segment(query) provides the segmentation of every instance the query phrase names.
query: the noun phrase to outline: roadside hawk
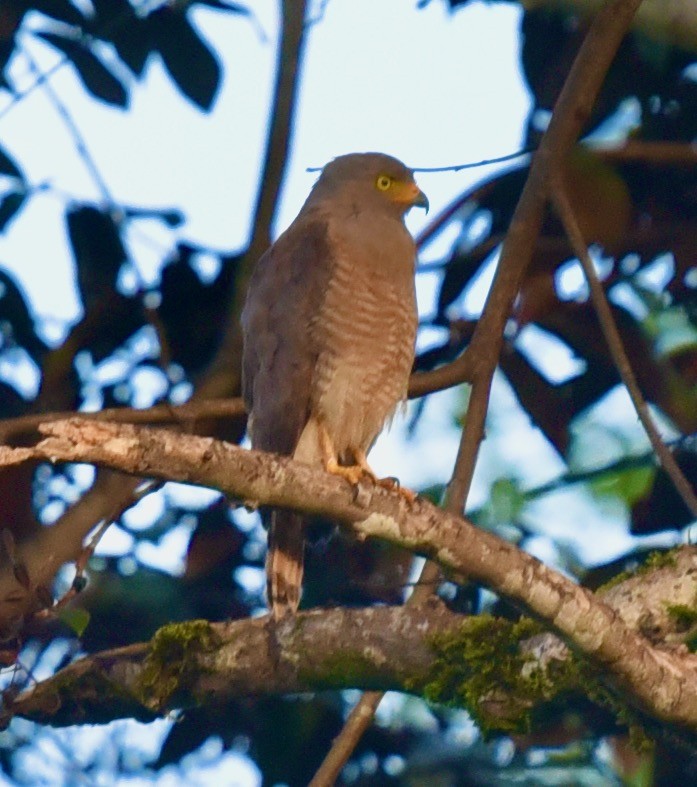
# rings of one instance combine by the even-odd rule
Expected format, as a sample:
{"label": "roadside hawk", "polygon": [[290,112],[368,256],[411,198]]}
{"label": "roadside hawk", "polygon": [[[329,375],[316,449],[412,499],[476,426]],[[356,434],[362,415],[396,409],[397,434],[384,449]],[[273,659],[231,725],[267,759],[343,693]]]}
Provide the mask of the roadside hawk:
{"label": "roadside hawk", "polygon": [[[250,416],[249,429],[253,448],[288,455],[301,462],[322,467],[356,484],[364,475],[377,480],[367,464],[366,454],[405,396],[413,360],[417,321],[414,278],[415,244],[404,223],[404,215],[414,204],[428,209],[428,201],[414,181],[413,172],[397,159],[376,152],[340,156],[325,166],[296,219],[260,259],[253,273],[242,315],[244,341],[243,364],[243,393]],[[267,567],[268,597],[276,618],[298,608],[302,581],[304,544],[303,517],[285,510],[271,513]]]}

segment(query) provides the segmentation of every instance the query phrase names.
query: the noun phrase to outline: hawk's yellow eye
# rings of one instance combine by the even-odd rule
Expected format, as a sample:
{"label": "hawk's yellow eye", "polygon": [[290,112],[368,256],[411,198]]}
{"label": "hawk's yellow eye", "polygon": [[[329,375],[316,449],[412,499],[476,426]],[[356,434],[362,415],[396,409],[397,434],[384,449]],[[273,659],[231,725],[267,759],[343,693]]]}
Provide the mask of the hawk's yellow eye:
{"label": "hawk's yellow eye", "polygon": [[391,187],[393,180],[392,178],[386,175],[382,175],[377,178],[376,185],[379,190],[385,191]]}

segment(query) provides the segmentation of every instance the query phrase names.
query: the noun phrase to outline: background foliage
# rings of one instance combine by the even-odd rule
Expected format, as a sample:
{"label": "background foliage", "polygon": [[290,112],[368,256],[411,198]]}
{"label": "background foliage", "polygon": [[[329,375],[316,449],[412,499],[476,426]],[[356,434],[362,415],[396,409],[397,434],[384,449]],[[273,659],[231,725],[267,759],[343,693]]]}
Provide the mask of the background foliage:
{"label": "background foliage", "polygon": [[[664,143],[631,155],[583,147],[572,156],[563,175],[583,231],[594,250],[620,331],[642,389],[659,413],[686,476],[697,483],[693,433],[697,425],[697,168],[695,160],[665,153],[697,138],[697,65],[694,53],[635,31],[622,45],[586,132],[589,142],[625,138],[634,143]],[[181,241],[162,256],[159,281],[153,288],[123,276],[138,269],[127,235],[144,217],[174,228],[186,224],[183,208],[116,205],[103,183],[100,203],[66,203],[65,221],[83,313],[59,344],[49,342],[18,280],[0,266],[0,416],[183,401],[205,378],[231,318],[244,248],[231,254]],[[629,405],[617,393],[619,381],[560,222],[551,210],[519,298],[500,369],[520,408],[556,452],[564,471],[545,487],[526,488],[524,471],[502,472],[476,516],[480,524],[533,549],[540,541],[531,511],[544,496],[575,490],[602,510],[626,510],[632,534],[674,533],[658,543],[670,543],[691,518],[626,415]],[[4,645],[6,662],[20,664],[5,675],[12,693],[81,653],[147,639],[163,623],[197,617],[215,620],[248,616],[263,609],[264,534],[253,515],[230,509],[223,499],[165,490],[149,508],[123,517],[117,526],[130,547],[119,557],[92,557],[78,607],[90,614],[62,613],[57,621],[32,625]],[[648,773],[667,784],[693,766],[676,753],[655,759],[633,752],[611,718],[577,697],[539,721],[534,735],[483,741],[464,712],[391,696],[378,721],[362,741],[343,777],[351,784],[507,784],[579,784],[648,783]],[[177,766],[181,775],[200,772],[230,751],[254,761],[268,783],[306,784],[338,731],[351,698],[349,693],[236,702],[233,707],[186,712],[177,723],[158,726],[150,759],[136,756],[125,728],[114,726],[88,755],[77,731],[39,733],[19,719],[0,735],[0,764],[9,778],[31,784],[42,746],[51,750],[49,780],[69,782],[73,771],[88,779]],[[191,8],[204,5],[251,23],[250,7],[222,0],[164,5],[105,0],[73,4],[70,0],[8,0],[0,5],[0,89],[19,100],[8,68],[14,58],[28,57],[20,42],[27,30],[58,52],[92,99],[128,111],[132,88],[151,59],[159,57],[183,99],[210,113],[223,77],[221,59],[191,21]],[[436,309],[422,318],[425,347],[415,366],[426,370],[456,357],[470,338],[477,316],[477,288],[494,260],[527,174],[526,159],[462,194],[425,229],[418,242],[423,250],[447,231],[454,238],[449,252],[424,266],[425,275],[438,277]],[[410,574],[410,555],[381,544],[349,542],[318,521],[309,546],[305,605],[399,603]],[[534,149],[587,26],[574,12],[539,8],[522,15],[521,68],[534,102],[521,147]],[[93,480],[87,468],[40,466],[5,469],[0,474],[0,513],[7,550],[53,522]],[[14,222],[43,188],[25,174],[31,165],[0,146],[0,230],[12,234]],[[629,563],[642,562],[647,548],[643,540],[628,541],[627,553],[610,565],[589,567],[558,529],[546,545],[556,564],[594,587]],[[440,593],[464,612],[494,607],[502,614],[514,614],[475,588],[445,584]],[[174,548],[186,542],[182,571],[157,570],[143,558],[151,547]],[[245,425],[238,420],[194,425],[195,429],[239,441]],[[29,368],[41,378],[37,396],[28,400],[18,382]],[[555,367],[546,356],[565,347],[571,362]],[[66,570],[51,592],[58,597],[68,589],[72,574]],[[411,429],[416,432],[424,405],[414,408]],[[236,395],[234,374],[225,395]],[[58,98],[65,123],[73,122]],[[450,0],[454,12],[468,3]],[[489,426],[498,429],[495,408]],[[423,491],[438,498],[440,487]]]}

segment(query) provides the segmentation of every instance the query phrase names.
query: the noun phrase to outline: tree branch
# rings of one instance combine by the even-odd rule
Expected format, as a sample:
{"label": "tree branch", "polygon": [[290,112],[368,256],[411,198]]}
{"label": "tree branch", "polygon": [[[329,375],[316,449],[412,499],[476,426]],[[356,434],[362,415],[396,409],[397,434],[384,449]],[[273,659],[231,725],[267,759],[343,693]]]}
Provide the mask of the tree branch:
{"label": "tree branch", "polygon": [[[379,607],[357,610],[340,608],[305,612],[277,623],[269,616],[219,624],[197,621],[166,626],[155,635],[152,641],[109,651],[77,661],[48,680],[41,683],[21,697],[9,712],[56,725],[104,721],[122,717],[161,714],[177,708],[224,702],[242,696],[293,693],[321,689],[346,688],[356,684],[403,691],[411,677],[424,673],[434,657],[428,643],[430,636],[455,631],[461,620],[439,603],[426,610]],[[122,700],[111,705],[114,696]],[[100,691],[90,690],[96,683]]]}
{"label": "tree branch", "polygon": [[0,450],[0,463],[7,464],[37,458],[95,463],[132,474],[210,486],[250,505],[268,505],[327,517],[351,528],[358,538],[375,537],[398,543],[440,564],[446,570],[490,587],[542,621],[600,670],[614,690],[628,696],[630,703],[660,721],[697,731],[697,670],[693,664],[651,647],[647,641],[624,625],[617,614],[588,591],[512,545],[419,498],[411,507],[399,493],[372,486],[353,487],[345,481],[284,457],[248,450],[216,440],[133,426],[71,420],[42,426],[47,437],[34,448]]}
{"label": "tree branch", "polygon": [[[513,623],[492,618],[464,617],[450,612],[440,601],[433,599],[419,606],[313,610],[277,623],[270,617],[215,624],[199,621],[164,626],[150,642],[119,648],[81,659],[23,694],[5,709],[5,721],[16,714],[51,725],[104,722],[123,717],[146,719],[178,708],[228,702],[240,697],[359,687],[409,691],[460,704],[494,730],[523,726],[531,709],[567,691],[587,693],[597,678],[552,634],[529,634],[533,622]],[[653,642],[664,646],[680,636],[680,622],[668,610],[678,605],[692,606],[697,592],[697,548],[684,548],[663,566],[630,578],[604,593],[604,600],[632,629],[650,631]],[[491,670],[491,664],[477,663],[490,659],[481,645],[488,641],[494,650],[505,640],[509,657]],[[679,661],[692,670],[697,657],[684,653]]]}

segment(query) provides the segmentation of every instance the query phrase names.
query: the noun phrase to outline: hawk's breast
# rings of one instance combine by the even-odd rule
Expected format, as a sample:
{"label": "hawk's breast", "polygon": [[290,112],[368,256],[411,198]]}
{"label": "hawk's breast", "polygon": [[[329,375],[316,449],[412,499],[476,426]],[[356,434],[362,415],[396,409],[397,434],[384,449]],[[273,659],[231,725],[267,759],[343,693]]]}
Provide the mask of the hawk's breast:
{"label": "hawk's breast", "polygon": [[333,258],[332,271],[322,305],[311,326],[311,336],[319,351],[311,391],[311,409],[325,424],[339,455],[354,447],[367,451],[400,402],[406,398],[408,380],[413,361],[417,319],[414,279],[414,248],[412,239],[401,222],[383,221],[367,228],[357,219],[356,233],[344,232],[332,238]]}

